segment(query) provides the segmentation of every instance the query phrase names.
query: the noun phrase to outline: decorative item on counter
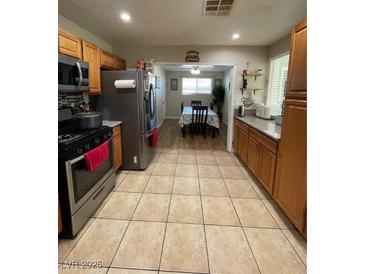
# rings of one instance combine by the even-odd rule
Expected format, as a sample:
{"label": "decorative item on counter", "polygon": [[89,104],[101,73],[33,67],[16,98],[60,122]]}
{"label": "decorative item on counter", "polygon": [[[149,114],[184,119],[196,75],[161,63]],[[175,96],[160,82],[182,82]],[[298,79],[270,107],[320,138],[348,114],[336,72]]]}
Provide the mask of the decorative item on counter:
{"label": "decorative item on counter", "polygon": [[245,96],[241,98],[241,102],[242,102],[244,106],[248,108],[249,107],[254,103],[252,96],[252,95],[249,91]]}
{"label": "decorative item on counter", "polygon": [[199,52],[195,50],[189,50],[186,54],[185,61],[188,62],[198,62],[200,61]]}

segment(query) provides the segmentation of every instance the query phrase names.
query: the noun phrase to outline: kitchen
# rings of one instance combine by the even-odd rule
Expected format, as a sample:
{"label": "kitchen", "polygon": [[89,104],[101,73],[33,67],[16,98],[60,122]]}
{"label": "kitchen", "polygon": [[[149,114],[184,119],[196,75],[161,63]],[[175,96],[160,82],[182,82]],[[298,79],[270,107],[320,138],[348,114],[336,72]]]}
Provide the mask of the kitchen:
{"label": "kitchen", "polygon": [[[361,215],[361,186],[347,187],[350,183],[359,181],[355,176],[363,161],[340,156],[363,138],[359,130],[344,147],[337,139],[342,133],[338,126],[350,127],[355,121],[346,114],[336,115],[345,103],[345,97],[327,93],[335,85],[347,86],[356,92],[351,81],[333,75],[331,63],[319,66],[330,50],[323,50],[318,57],[313,58],[317,38],[310,36],[320,31],[315,18],[307,16],[307,0],[281,1],[226,0],[157,0],[153,1],[109,0],[60,0],[52,13],[55,20],[47,26],[41,16],[34,15],[28,26],[35,23],[51,30],[45,35],[50,44],[36,40],[35,32],[21,31],[25,43],[21,44],[9,33],[9,39],[20,58],[26,53],[33,62],[15,62],[3,61],[13,73],[3,85],[12,84],[0,110],[6,110],[2,136],[5,152],[3,169],[4,179],[3,212],[8,224],[2,226],[4,242],[13,242],[6,254],[5,272],[72,273],[324,273],[348,272],[359,272],[360,253],[348,248],[361,245],[361,224],[353,225]],[[350,114],[358,116],[358,97],[351,95],[346,100],[352,104]],[[41,55],[29,50],[35,46],[50,49]],[[35,256],[43,260],[39,267],[27,262]],[[359,72],[342,59],[351,76]],[[6,260],[15,254],[21,259],[26,252],[25,261]],[[324,89],[311,84],[320,80],[327,82]],[[337,112],[324,110],[335,105]],[[57,155],[55,141],[56,129],[58,134]],[[353,167],[344,174],[347,163]],[[17,204],[10,193],[17,193]],[[57,59],[58,75],[53,71]],[[352,231],[344,236],[345,226]],[[324,156],[322,150],[332,147]],[[307,18],[311,28],[307,34]],[[323,104],[319,96],[327,96]],[[342,105],[331,103],[341,99]],[[22,131],[13,131],[14,125]]]}
{"label": "kitchen", "polygon": [[[269,46],[213,46],[199,45],[190,50],[190,46],[156,46],[126,45],[105,47],[96,36],[74,22],[87,26],[72,14],[70,9],[78,7],[60,0],[58,43],[59,47],[59,200],[59,274],[76,270],[69,265],[96,262],[101,264],[88,270],[122,273],[128,269],[134,270],[230,273],[281,271],[304,273],[306,268],[306,172],[306,21],[297,20],[291,27],[292,31]],[[134,15],[122,11],[120,21],[127,26],[134,26]],[[211,1],[206,1],[204,8],[205,16],[210,18]],[[236,242],[235,246],[227,251],[221,241]],[[218,260],[227,252],[232,259],[223,263]],[[221,8],[241,9],[230,1]],[[296,166],[296,174],[291,174],[287,164]],[[174,241],[185,241],[185,246],[177,247]],[[234,32],[232,41],[241,39],[239,34]],[[200,120],[195,124],[200,115],[205,115],[205,124]],[[224,14],[214,16],[229,16],[229,9]]]}

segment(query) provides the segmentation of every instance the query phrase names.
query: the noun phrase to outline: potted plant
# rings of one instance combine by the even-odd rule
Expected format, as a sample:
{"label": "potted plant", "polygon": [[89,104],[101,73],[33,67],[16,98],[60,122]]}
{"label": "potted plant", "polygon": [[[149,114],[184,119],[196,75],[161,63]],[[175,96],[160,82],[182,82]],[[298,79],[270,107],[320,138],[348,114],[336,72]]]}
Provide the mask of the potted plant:
{"label": "potted plant", "polygon": [[225,90],[223,86],[222,85],[218,85],[216,86],[215,86],[212,92],[213,96],[213,105],[216,105],[217,107],[217,113],[220,120],[222,119],[222,109],[224,100]]}

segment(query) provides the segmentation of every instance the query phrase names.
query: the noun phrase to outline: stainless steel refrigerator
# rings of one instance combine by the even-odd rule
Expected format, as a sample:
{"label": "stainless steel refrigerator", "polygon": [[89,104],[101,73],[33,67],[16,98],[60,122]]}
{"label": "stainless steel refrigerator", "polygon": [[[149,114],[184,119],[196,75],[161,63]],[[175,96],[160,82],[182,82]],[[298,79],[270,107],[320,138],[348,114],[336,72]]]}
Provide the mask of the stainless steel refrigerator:
{"label": "stainless steel refrigerator", "polygon": [[[102,91],[100,96],[96,98],[96,109],[101,112],[104,120],[123,120],[122,129],[122,152],[123,160],[122,169],[138,170],[147,168],[154,155],[154,150],[151,148],[149,139],[152,134],[153,130],[157,126],[156,111],[156,96],[153,83],[153,77],[150,78],[148,72],[141,70],[130,70],[126,71],[102,71]],[[118,80],[135,80],[135,88],[116,88],[114,82]]]}

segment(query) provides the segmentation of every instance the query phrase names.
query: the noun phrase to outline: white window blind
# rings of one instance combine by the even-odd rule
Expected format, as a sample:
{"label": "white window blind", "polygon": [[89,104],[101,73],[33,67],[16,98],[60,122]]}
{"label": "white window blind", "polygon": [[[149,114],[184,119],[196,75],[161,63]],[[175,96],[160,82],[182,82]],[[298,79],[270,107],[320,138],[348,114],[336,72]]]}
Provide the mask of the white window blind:
{"label": "white window blind", "polygon": [[271,108],[271,115],[281,115],[283,99],[284,99],[284,94],[286,85],[288,70],[289,58],[289,54],[280,57],[275,59],[271,61],[270,70],[269,86],[268,93],[269,93],[268,102]]}
{"label": "white window blind", "polygon": [[212,93],[212,79],[210,78],[183,78],[182,81],[182,94],[184,95],[199,94],[206,94],[208,95]]}

